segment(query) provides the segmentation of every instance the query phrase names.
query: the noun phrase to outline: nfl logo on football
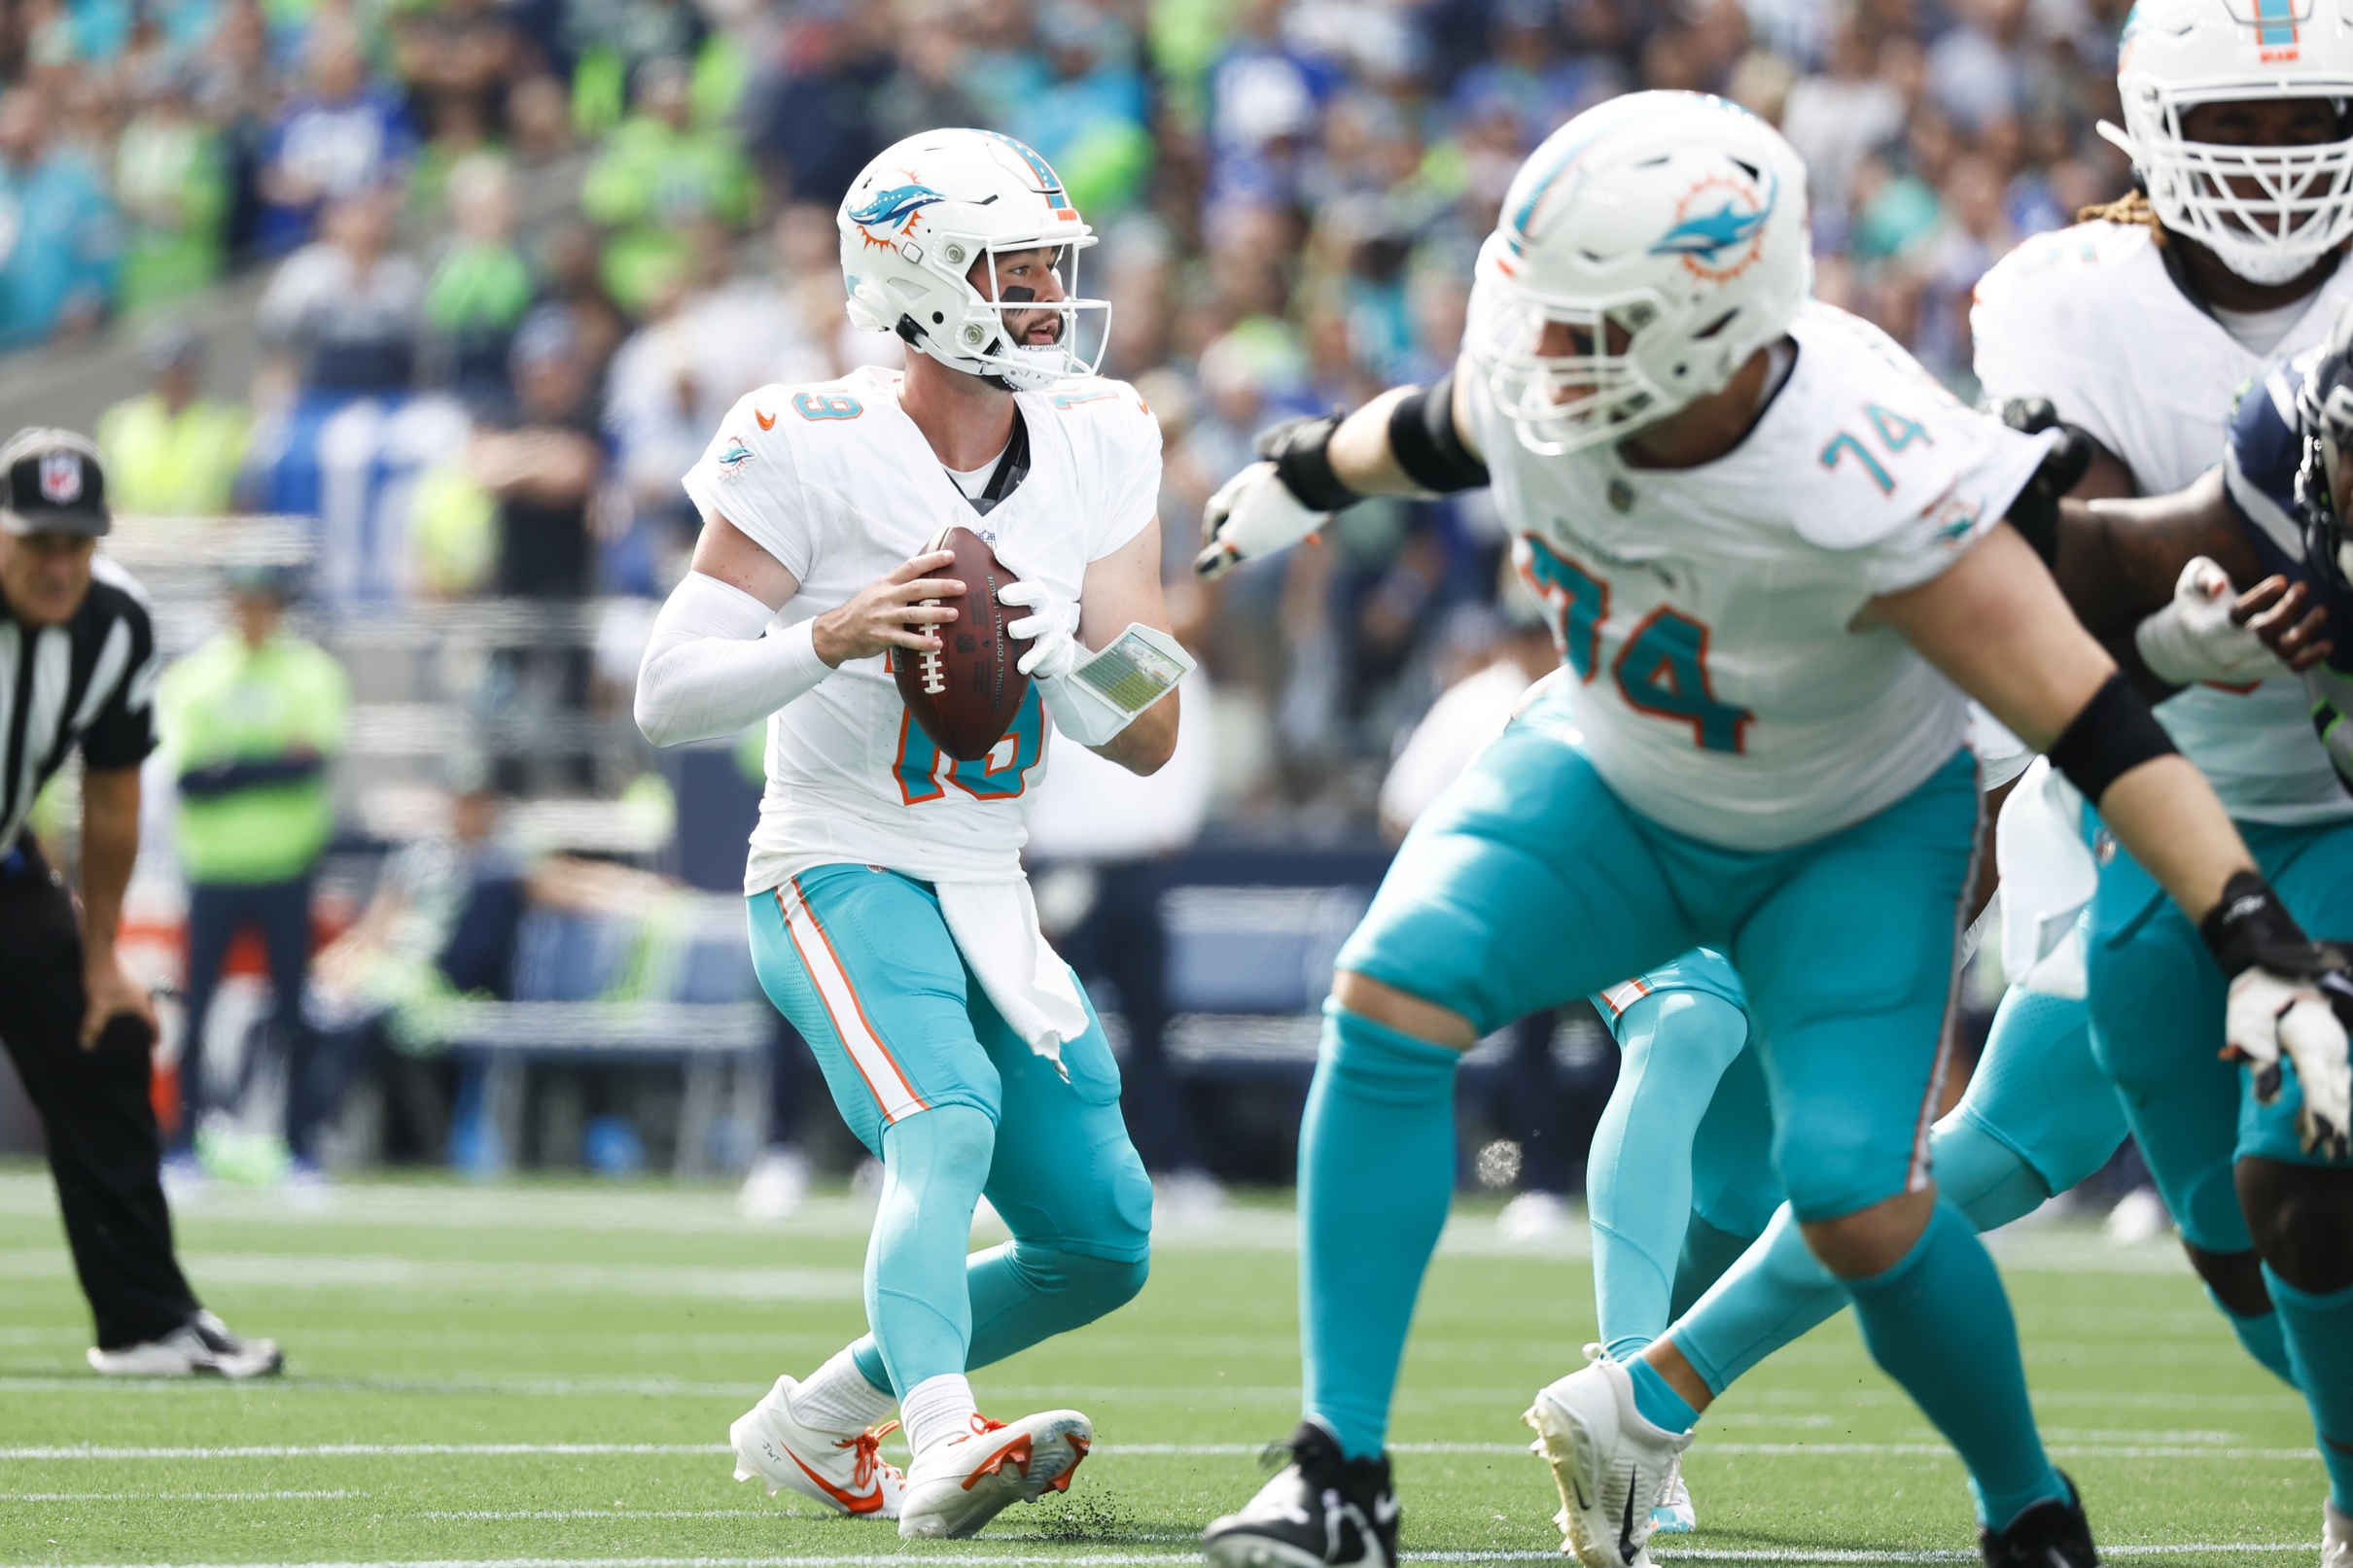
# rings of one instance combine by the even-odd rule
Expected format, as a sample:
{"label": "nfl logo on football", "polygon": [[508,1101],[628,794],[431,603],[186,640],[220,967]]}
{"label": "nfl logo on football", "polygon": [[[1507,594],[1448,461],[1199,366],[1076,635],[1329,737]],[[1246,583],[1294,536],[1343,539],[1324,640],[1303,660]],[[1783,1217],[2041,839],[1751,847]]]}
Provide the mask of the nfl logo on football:
{"label": "nfl logo on football", "polygon": [[69,505],[81,499],[83,488],[82,458],[74,452],[51,452],[40,458],[39,480],[42,495],[45,500],[54,505]]}

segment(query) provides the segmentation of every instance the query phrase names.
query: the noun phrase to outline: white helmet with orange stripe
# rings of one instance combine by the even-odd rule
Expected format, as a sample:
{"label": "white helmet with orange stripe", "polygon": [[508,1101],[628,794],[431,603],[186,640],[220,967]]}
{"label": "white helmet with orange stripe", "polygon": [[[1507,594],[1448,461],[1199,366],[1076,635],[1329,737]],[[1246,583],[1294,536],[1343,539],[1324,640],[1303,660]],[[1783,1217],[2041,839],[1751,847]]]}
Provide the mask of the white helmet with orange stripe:
{"label": "white helmet with orange stripe", "polygon": [[1567,122],[1531,155],[1509,187],[1499,226],[1481,250],[1466,347],[1485,375],[1493,401],[1530,450],[1550,456],[1622,438],[1726,384],[1756,350],[1783,334],[1812,287],[1804,165],[1794,149],[1766,122],[1728,101],[1691,92],[1646,90],[1613,99]]}
{"label": "white helmet with orange stripe", "polygon": [[[875,157],[854,183],[836,214],[850,320],[863,330],[896,331],[906,342],[948,366],[1026,391],[1095,372],[1106,336],[1108,302],[1076,297],[1076,254],[1096,241],[1050,166],[1033,150],[1006,135],[978,129],[947,128],[908,137]],[[1000,287],[999,257],[1042,250],[1035,282]],[[1049,312],[1052,342],[1036,342],[1039,312]],[[1008,324],[1008,312],[1023,318],[1019,330]]]}
{"label": "white helmet with orange stripe", "polygon": [[[2340,7],[2304,0],[2138,0],[2122,33],[2119,84],[2125,127],[2100,122],[2098,130],[2129,155],[2150,203],[2166,228],[2204,244],[2236,275],[2256,284],[2276,285],[2295,279],[2353,235],[2353,21]],[[2335,107],[2335,139],[2311,145],[2241,146],[2188,140],[2183,117],[2203,104],[2285,99],[2322,100]]]}

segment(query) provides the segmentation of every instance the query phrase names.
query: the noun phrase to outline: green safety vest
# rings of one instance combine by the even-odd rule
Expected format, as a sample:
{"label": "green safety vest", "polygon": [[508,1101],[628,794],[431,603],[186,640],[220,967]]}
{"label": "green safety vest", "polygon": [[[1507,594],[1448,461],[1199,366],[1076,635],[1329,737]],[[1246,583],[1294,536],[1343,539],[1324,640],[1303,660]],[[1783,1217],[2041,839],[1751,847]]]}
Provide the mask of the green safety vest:
{"label": "green safety vest", "polygon": [[[158,690],[158,714],[175,776],[227,763],[274,761],[305,749],[331,758],[343,745],[349,702],[348,681],[340,663],[315,645],[281,634],[254,650],[233,630],[223,633],[164,672]],[[302,780],[263,784],[207,798],[179,800],[179,855],[191,881],[246,884],[290,880],[304,873],[317,858],[334,830],[334,808],[325,771]]]}

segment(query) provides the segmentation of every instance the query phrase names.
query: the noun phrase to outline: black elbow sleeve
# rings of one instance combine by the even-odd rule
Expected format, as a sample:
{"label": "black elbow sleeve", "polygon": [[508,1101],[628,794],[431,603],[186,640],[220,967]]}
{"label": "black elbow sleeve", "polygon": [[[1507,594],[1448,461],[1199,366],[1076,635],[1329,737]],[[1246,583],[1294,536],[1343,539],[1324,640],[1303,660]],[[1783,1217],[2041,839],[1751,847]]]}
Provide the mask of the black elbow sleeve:
{"label": "black elbow sleeve", "polygon": [[2121,673],[2113,673],[2048,749],[2050,761],[2095,808],[2118,778],[2144,762],[2176,752],[2176,748],[2144,700]]}
{"label": "black elbow sleeve", "polygon": [[1453,415],[1454,378],[1452,371],[1431,386],[1415,390],[1393,406],[1387,429],[1390,449],[1402,471],[1422,489],[1443,495],[1487,486],[1491,481],[1488,467],[1463,443]]}

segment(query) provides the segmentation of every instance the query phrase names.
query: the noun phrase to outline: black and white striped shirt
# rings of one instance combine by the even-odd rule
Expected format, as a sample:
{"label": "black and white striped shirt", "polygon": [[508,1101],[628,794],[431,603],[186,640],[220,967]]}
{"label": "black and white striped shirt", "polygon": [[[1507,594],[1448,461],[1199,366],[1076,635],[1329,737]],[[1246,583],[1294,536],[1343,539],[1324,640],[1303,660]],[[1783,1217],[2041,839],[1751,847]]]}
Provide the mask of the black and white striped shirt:
{"label": "black and white striped shirt", "polygon": [[35,629],[0,612],[0,849],[10,852],[41,788],[79,744],[88,769],[108,770],[138,766],[157,746],[154,696],[159,670],[152,616],[145,592],[128,573],[101,554],[92,561],[92,583],[79,611],[63,625]]}

